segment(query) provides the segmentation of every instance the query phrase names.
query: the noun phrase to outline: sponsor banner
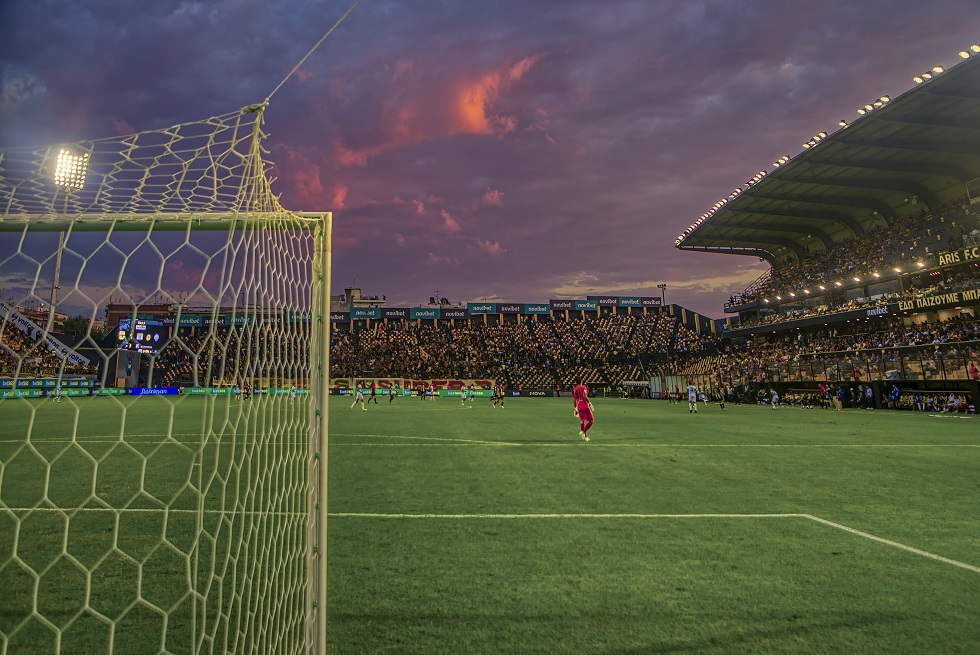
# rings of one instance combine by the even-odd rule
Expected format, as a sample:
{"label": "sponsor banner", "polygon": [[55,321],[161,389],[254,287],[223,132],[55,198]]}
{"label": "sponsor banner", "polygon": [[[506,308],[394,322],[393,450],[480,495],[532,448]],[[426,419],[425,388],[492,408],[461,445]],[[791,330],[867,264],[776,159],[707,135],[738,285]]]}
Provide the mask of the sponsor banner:
{"label": "sponsor banner", "polygon": [[510,390],[505,393],[505,395],[515,397],[555,397],[556,393],[554,390]]}
{"label": "sponsor banner", "polygon": [[550,305],[540,304],[524,304],[524,314],[533,315],[545,315],[550,314],[551,309]]}
{"label": "sponsor banner", "polygon": [[177,395],[179,392],[179,388],[175,387],[151,388],[141,388],[137,387],[129,390],[130,395],[138,396],[155,395]]}
{"label": "sponsor banner", "polygon": [[466,320],[470,318],[470,315],[467,309],[459,308],[445,308],[441,310],[441,319],[460,320]]}
{"label": "sponsor banner", "polygon": [[103,388],[94,390],[94,395],[99,396],[106,396],[125,395],[127,394],[127,390],[123,388]]}
{"label": "sponsor banner", "polygon": [[286,311],[283,317],[284,321],[290,323],[309,323],[311,318],[310,313],[306,311]]}
{"label": "sponsor banner", "polygon": [[414,307],[410,309],[409,319],[440,319],[440,308],[428,308]]}
{"label": "sponsor banner", "polygon": [[550,299],[549,304],[551,310],[556,311],[562,311],[571,310],[575,309],[575,300],[560,300]]}
{"label": "sponsor banner", "polygon": [[232,387],[185,387],[182,393],[185,395],[230,395],[235,393],[236,389]]}
{"label": "sponsor banner", "polygon": [[[276,387],[271,387],[266,389],[266,393],[269,395],[278,396],[284,395],[288,396],[292,388]],[[296,392],[297,396],[302,396],[309,395],[310,392],[308,388],[297,387]]]}
{"label": "sponsor banner", "polygon": [[407,308],[382,308],[382,317],[386,319],[407,319],[409,316],[409,312]]}
{"label": "sponsor banner", "polygon": [[643,307],[642,298],[638,297],[618,297],[618,307]]}
{"label": "sponsor banner", "polygon": [[975,304],[980,302],[980,289],[971,289],[963,291],[930,295],[925,297],[908,300],[901,300],[897,302],[899,311],[914,311],[924,309],[939,309],[952,308],[966,304]]}
{"label": "sponsor banner", "polygon": [[592,311],[597,311],[599,306],[597,301],[593,300],[575,300],[575,310]]}
{"label": "sponsor banner", "polygon": [[975,262],[980,261],[980,245],[960,250],[950,251],[946,251],[938,254],[938,262],[940,266],[945,267],[967,262]]}
{"label": "sponsor banner", "polygon": [[486,389],[491,391],[495,383],[493,379],[420,379],[377,377],[358,377],[354,378],[332,378],[331,382],[334,390],[339,390],[343,393],[352,393],[356,388],[357,384],[361,384],[364,394],[369,396],[371,384],[375,384],[377,393],[387,395],[388,390],[396,387],[403,393],[415,389],[423,388],[428,389],[432,386],[437,390],[444,389],[458,390],[464,387],[469,388],[472,383],[474,390]]}
{"label": "sponsor banner", "polygon": [[377,319],[381,319],[382,315],[382,307],[352,307],[350,313],[352,320]]}
{"label": "sponsor banner", "polygon": [[598,306],[618,306],[619,301],[619,297],[615,296],[587,296],[587,300],[593,300],[597,302]]}
{"label": "sponsor banner", "polygon": [[330,315],[330,322],[343,322],[345,323],[350,321],[350,314],[346,312],[332,312]]}
{"label": "sponsor banner", "polygon": [[[88,389],[70,388],[68,389],[62,389],[61,396],[87,396],[91,393]],[[54,391],[50,391],[47,395],[53,397],[57,393]]]}
{"label": "sponsor banner", "polygon": [[524,308],[521,304],[499,304],[498,309],[499,313],[504,314],[521,314]]}
{"label": "sponsor banner", "polygon": [[17,380],[15,384],[16,388],[32,388],[41,387],[52,388],[56,386],[56,379],[46,379],[26,378]]}
{"label": "sponsor banner", "polygon": [[182,315],[179,319],[179,323],[177,323],[177,318],[174,314],[156,319],[161,324],[167,326],[172,326],[176,324],[180,327],[197,327],[203,325],[203,315]]}
{"label": "sponsor banner", "polygon": [[[493,397],[493,393],[492,390],[480,389],[473,389],[472,397],[487,398]],[[462,390],[441,390],[437,392],[439,396],[452,397],[460,397]],[[467,398],[471,397],[470,393],[467,389]]]}
{"label": "sponsor banner", "polygon": [[228,326],[243,326],[247,324],[255,324],[255,317],[250,315],[238,314],[234,315],[225,315],[223,325]]}
{"label": "sponsor banner", "polygon": [[891,314],[891,310],[895,305],[881,305],[865,310],[867,318],[868,317],[882,316]]}
{"label": "sponsor banner", "polygon": [[39,389],[35,390],[6,390],[0,391],[0,398],[29,398],[44,397],[45,392]]}
{"label": "sponsor banner", "polygon": [[641,297],[641,303],[643,307],[651,307],[656,306],[658,307],[662,305],[662,299],[658,297]]}
{"label": "sponsor banner", "polygon": [[498,312],[496,303],[467,303],[467,309],[471,315],[494,314]]}
{"label": "sponsor banner", "polygon": [[216,316],[202,316],[202,326],[225,326],[225,315],[218,315]]}
{"label": "sponsor banner", "polygon": [[52,353],[71,364],[82,366],[89,366],[90,360],[82,356],[51,335],[43,330],[27,318],[21,315],[12,307],[0,301],[0,315],[11,325],[34,341],[43,340],[45,347]]}

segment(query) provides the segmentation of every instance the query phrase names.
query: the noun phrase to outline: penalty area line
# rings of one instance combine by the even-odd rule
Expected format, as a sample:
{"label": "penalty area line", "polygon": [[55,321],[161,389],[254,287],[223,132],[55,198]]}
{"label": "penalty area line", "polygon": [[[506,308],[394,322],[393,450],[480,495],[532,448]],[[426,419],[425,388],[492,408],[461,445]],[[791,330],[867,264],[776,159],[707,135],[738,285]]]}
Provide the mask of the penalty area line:
{"label": "penalty area line", "polygon": [[971,571],[980,574],[980,567],[979,567],[945,557],[891,540],[890,540],[812,515],[801,515],[806,519],[886,545],[899,549],[924,557]]}

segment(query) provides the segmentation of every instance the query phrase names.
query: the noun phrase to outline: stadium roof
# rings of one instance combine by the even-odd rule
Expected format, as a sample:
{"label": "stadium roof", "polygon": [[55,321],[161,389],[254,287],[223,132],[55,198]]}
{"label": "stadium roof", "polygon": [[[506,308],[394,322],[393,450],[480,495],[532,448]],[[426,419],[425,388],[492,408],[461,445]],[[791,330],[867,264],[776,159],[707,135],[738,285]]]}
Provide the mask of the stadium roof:
{"label": "stadium roof", "polygon": [[966,194],[969,183],[974,198],[980,195],[980,75],[980,53],[963,52],[969,57],[944,73],[939,67],[915,79],[923,81],[894,100],[884,96],[866,105],[860,118],[829,135],[822,133],[814,136],[801,154],[775,162],[771,171],[755,173],[753,179],[711,208],[674,242],[679,249],[749,255],[773,262],[804,257],[923,209],[930,209]]}

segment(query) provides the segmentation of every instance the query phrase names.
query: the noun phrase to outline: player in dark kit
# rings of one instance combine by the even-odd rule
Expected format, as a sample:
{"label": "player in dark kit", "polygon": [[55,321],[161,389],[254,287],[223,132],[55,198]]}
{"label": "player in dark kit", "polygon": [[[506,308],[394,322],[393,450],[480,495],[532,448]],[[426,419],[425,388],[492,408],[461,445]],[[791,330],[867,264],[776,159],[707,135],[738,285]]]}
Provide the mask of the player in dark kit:
{"label": "player in dark kit", "polygon": [[505,394],[504,387],[503,383],[498,385],[493,388],[492,404],[495,408],[499,405],[500,408],[504,408]]}
{"label": "player in dark kit", "polygon": [[378,404],[377,397],[377,389],[376,382],[372,381],[370,388],[370,396],[367,402],[369,403],[373,400],[376,405]]}

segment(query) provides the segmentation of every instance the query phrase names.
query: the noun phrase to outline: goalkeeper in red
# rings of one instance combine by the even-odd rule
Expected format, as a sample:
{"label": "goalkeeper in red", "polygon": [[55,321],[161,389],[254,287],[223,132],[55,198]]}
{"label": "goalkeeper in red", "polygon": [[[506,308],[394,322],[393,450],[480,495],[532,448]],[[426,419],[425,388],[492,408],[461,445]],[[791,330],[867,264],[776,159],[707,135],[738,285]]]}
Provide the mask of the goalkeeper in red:
{"label": "goalkeeper in red", "polygon": [[573,389],[573,398],[575,409],[575,415],[579,418],[580,424],[580,436],[586,441],[590,441],[588,431],[594,423],[594,408],[588,397],[588,388],[580,382]]}

